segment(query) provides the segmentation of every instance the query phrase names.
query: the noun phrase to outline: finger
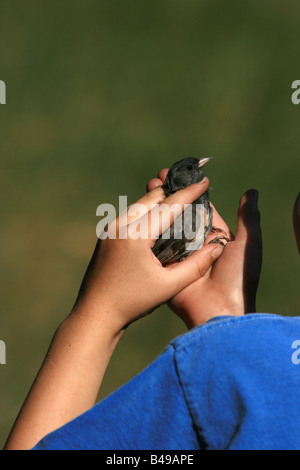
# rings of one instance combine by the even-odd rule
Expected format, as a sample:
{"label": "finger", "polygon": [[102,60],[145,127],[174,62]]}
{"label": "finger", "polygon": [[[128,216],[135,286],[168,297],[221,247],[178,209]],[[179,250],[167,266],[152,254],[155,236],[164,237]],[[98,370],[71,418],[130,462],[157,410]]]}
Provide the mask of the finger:
{"label": "finger", "polygon": [[157,178],[153,178],[147,183],[146,188],[147,192],[151,191],[156,188],[162,186],[163,183],[161,179]]}
{"label": "finger", "polygon": [[203,194],[205,193],[209,186],[209,182],[208,177],[205,176],[199,183],[195,183],[170,195],[164,202],[170,206],[171,206],[175,203],[181,205],[183,209],[185,204],[190,204],[193,202]]}
{"label": "finger", "polygon": [[296,241],[299,253],[300,253],[300,193],[299,193],[294,205],[293,214],[293,224]]}
{"label": "finger", "polygon": [[128,229],[132,235],[133,234],[140,233],[140,238],[147,239],[153,244],[160,234],[166,231],[174,221],[177,216],[181,214],[185,207],[183,206],[190,204],[208,189],[209,183],[208,179],[206,176],[200,183],[193,184],[186,188],[178,191],[167,198],[160,204],[155,204],[158,200],[158,196],[150,196],[154,193],[160,190],[163,191],[162,188],[157,188],[146,194],[143,198],[138,201],[140,203],[148,200],[152,202],[152,207],[149,207],[150,211],[145,211],[144,215],[133,218],[131,224],[129,224]]}
{"label": "finger", "polygon": [[165,194],[163,189],[161,186],[157,186],[157,187],[147,193],[133,204],[129,205],[119,216],[116,222],[118,227],[124,227],[146,214],[152,207],[162,202],[165,198]]}
{"label": "finger", "polygon": [[126,210],[122,212],[114,223],[115,223],[118,229],[122,228],[126,228],[132,222],[136,221],[144,215],[156,205],[164,201],[166,197],[164,191],[162,187],[163,182],[168,171],[167,168],[160,171],[157,178],[150,180],[147,185],[147,190],[148,192],[135,203],[129,206]]}
{"label": "finger", "polygon": [[169,168],[165,168],[161,170],[160,171],[158,174],[158,178],[163,182],[164,182],[167,174],[169,170]]}
{"label": "finger", "polygon": [[165,180],[167,174],[169,170],[170,169],[166,168],[159,171],[157,178],[152,179],[148,182],[146,187],[147,191],[150,191],[163,184]]}
{"label": "finger", "polygon": [[239,206],[236,236],[236,240],[246,243],[249,238],[254,239],[261,239],[260,215],[257,204],[258,198],[258,192],[255,190],[249,190],[241,197]]}
{"label": "finger", "polygon": [[182,213],[186,205],[191,204],[207,190],[210,182],[206,176],[200,183],[193,184],[186,188],[178,191],[164,200],[164,203],[152,208],[150,216],[148,219],[149,228],[151,227],[151,235],[150,237],[152,241],[158,238],[158,236],[170,227],[174,221],[176,217]]}
{"label": "finger", "polygon": [[237,250],[236,255],[237,259],[243,259],[243,287],[245,308],[245,312],[247,313],[256,311],[255,301],[260,275],[262,263],[262,242],[259,211],[257,206],[258,192],[254,190],[249,190],[241,197],[238,215],[237,230],[235,240]]}
{"label": "finger", "polygon": [[162,184],[160,184],[155,187],[140,198],[135,202],[138,204],[144,204],[150,211],[150,209],[153,204],[157,204],[165,200],[165,193],[163,189]]}
{"label": "finger", "polygon": [[215,261],[220,257],[224,250],[223,246],[207,245],[198,250],[181,262],[173,264],[164,268],[165,269],[169,270],[174,288],[174,292],[178,292],[205,275]]}
{"label": "finger", "polygon": [[[220,215],[213,204],[211,202],[210,204],[213,209],[213,225],[214,227],[222,229],[226,234],[226,235],[231,241],[234,239],[234,235],[233,234],[230,230],[228,226],[224,220]],[[210,239],[215,238],[216,234],[213,234],[213,232],[207,241],[212,240]]]}

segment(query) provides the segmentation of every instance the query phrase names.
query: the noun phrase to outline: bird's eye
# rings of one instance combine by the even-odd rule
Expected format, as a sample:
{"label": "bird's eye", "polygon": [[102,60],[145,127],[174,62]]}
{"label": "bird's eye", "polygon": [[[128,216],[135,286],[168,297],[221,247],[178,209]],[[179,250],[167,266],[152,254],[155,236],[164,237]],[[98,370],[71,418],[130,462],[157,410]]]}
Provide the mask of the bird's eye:
{"label": "bird's eye", "polygon": [[193,166],[192,168],[192,165],[188,165],[187,168],[188,170],[192,170]]}

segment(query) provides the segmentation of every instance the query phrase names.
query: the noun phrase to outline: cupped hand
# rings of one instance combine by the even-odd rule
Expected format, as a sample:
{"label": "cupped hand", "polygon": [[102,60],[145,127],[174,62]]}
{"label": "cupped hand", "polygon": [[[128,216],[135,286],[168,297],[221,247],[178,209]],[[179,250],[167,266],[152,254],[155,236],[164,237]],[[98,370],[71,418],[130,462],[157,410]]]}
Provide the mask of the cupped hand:
{"label": "cupped hand", "polygon": [[[182,262],[163,267],[151,250],[157,238],[183,209],[185,204],[190,204],[207,190],[209,183],[207,177],[199,183],[194,184],[166,198],[163,189],[153,181],[153,189],[132,205],[111,224],[103,234],[103,238],[98,241],[93,255],[82,284],[73,310],[97,315],[101,315],[101,320],[115,323],[117,329],[122,329],[130,323],[152,311],[157,307],[169,300],[187,286],[203,276],[224,249],[217,245],[208,245],[200,251],[194,253]],[[177,213],[171,211],[171,217],[160,216],[159,209],[166,208],[166,212],[173,204],[177,205]],[[140,231],[141,236],[135,236]]]}
{"label": "cupped hand", "polygon": [[[260,217],[257,205],[257,194],[256,190],[250,190],[242,196],[239,206],[236,236],[234,237],[226,224],[213,206],[213,225],[223,230],[231,240],[225,247],[221,257],[212,265],[205,275],[189,285],[169,301],[168,305],[176,314],[180,316],[189,328],[199,325],[216,316],[223,315],[242,315],[246,313],[255,312],[255,303],[262,262],[262,247],[260,223]],[[168,170],[164,169],[159,173],[158,177],[150,181],[147,186],[148,190],[159,187],[163,182]],[[210,234],[207,243],[217,235]]]}

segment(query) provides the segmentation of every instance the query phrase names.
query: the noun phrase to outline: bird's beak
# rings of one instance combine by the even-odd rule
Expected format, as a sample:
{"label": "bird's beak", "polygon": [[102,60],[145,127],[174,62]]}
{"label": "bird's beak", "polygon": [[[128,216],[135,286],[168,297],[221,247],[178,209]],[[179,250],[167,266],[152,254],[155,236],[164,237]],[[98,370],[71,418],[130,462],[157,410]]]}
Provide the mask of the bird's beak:
{"label": "bird's beak", "polygon": [[199,159],[198,166],[200,168],[204,166],[210,159],[210,157],[206,157],[206,158]]}

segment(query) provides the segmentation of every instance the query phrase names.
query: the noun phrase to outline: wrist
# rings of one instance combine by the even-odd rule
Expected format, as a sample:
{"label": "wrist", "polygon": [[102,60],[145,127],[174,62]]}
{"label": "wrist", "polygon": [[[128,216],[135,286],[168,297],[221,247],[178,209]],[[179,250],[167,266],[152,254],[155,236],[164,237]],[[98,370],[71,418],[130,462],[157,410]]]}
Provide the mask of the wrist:
{"label": "wrist", "polygon": [[94,299],[92,295],[86,296],[80,296],[77,300],[71,312],[62,324],[70,319],[74,319],[78,322],[82,322],[90,328],[94,328],[97,330],[106,331],[108,337],[112,339],[119,336],[124,330],[127,323],[126,319],[127,317],[120,305],[115,305],[115,303],[100,294],[95,297]]}
{"label": "wrist", "polygon": [[214,304],[210,306],[204,302],[202,305],[198,303],[185,305],[184,304],[178,305],[174,309],[174,305],[170,305],[170,306],[174,313],[180,317],[185,324],[188,329],[191,329],[197,326],[199,326],[205,323],[213,318],[221,316],[241,316],[251,310],[245,311],[244,303],[238,302],[229,302],[220,301],[219,304],[216,297],[214,300]]}

